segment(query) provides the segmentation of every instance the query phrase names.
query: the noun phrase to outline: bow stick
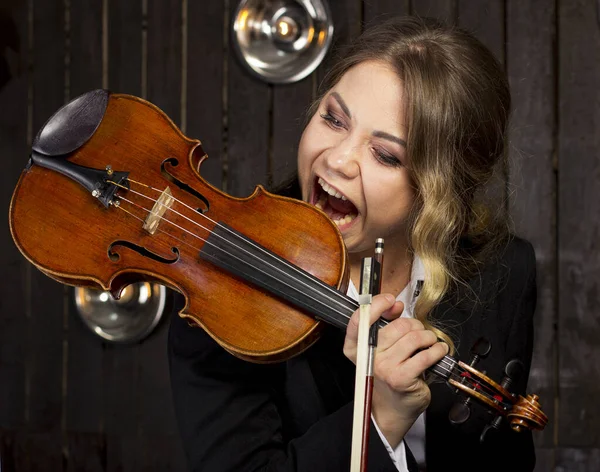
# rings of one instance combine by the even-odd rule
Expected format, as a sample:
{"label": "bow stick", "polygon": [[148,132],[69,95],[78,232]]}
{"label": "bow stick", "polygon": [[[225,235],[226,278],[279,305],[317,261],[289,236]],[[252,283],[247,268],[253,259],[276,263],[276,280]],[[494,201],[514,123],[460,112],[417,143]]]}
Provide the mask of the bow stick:
{"label": "bow stick", "polygon": [[383,259],[383,239],[379,238],[376,242],[375,257],[367,257],[362,260],[359,300],[360,304],[357,349],[353,427],[351,458],[351,472],[366,472],[368,457],[368,447],[370,428],[371,405],[373,386],[373,370],[375,350],[377,343],[377,324],[369,326],[370,308],[373,295],[380,293],[381,285],[381,275]]}

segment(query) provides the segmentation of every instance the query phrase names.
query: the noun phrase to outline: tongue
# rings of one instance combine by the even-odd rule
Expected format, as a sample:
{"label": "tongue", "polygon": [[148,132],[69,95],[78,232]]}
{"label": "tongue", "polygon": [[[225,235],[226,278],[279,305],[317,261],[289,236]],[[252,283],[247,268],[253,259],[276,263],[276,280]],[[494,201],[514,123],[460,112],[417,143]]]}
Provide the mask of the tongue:
{"label": "tongue", "polygon": [[330,195],[328,197],[328,203],[331,208],[336,212],[341,214],[346,215],[350,213],[356,213],[356,209],[354,205],[348,200],[343,200]]}

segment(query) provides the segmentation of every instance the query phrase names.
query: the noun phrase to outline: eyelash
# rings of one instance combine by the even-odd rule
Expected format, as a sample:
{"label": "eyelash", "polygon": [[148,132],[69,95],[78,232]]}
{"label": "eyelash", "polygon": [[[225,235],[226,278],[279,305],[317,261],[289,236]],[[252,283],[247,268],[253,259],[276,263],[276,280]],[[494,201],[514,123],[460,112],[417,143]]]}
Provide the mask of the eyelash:
{"label": "eyelash", "polygon": [[378,161],[385,165],[393,167],[401,167],[402,165],[400,160],[394,156],[386,152],[373,148],[375,154]]}
{"label": "eyelash", "polygon": [[336,118],[328,111],[320,114],[321,118],[326,121],[328,125],[329,125],[335,129],[339,129],[344,128],[344,126],[342,122]]}
{"label": "eyelash", "polygon": [[[392,155],[386,152],[373,148],[376,159],[384,165],[394,167],[401,167],[402,165],[399,159]],[[343,122],[335,118],[328,110],[324,113],[319,114],[323,120],[327,122],[327,124],[335,130],[343,129],[345,128]]]}

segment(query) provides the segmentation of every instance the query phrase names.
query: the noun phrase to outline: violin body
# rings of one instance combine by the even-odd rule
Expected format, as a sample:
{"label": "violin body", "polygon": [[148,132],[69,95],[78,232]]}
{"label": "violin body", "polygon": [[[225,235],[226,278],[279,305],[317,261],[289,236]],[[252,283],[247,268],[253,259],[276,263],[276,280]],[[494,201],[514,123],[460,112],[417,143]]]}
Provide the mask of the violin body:
{"label": "violin body", "polygon": [[268,362],[284,360],[303,351],[317,340],[323,323],[306,312],[220,268],[202,256],[212,231],[221,222],[270,251],[329,285],[345,292],[349,278],[348,262],[341,234],[323,212],[304,202],[270,194],[259,185],[248,198],[233,198],[212,186],[200,176],[200,166],[206,156],[199,141],[187,138],[159,108],[137,97],[98,90],[79,97],[54,114],[39,132],[33,144],[32,158],[20,177],[12,198],[9,215],[11,234],[18,248],[29,261],[47,275],[65,284],[109,290],[116,299],[126,285],[140,281],[154,281],[181,292],[187,301],[181,315],[203,328],[222,346],[237,357],[256,362]]}

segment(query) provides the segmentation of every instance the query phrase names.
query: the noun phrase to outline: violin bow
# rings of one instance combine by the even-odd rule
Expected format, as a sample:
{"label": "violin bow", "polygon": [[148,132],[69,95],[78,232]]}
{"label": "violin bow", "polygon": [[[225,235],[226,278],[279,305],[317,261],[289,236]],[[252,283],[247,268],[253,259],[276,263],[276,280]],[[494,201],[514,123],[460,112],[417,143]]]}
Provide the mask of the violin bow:
{"label": "violin bow", "polygon": [[361,276],[359,296],[360,311],[358,332],[353,425],[350,472],[367,472],[368,450],[373,384],[373,373],[375,349],[377,344],[377,336],[378,328],[376,322],[369,327],[370,307],[373,296],[379,294],[381,289],[381,275],[383,263],[383,239],[379,238],[376,241],[375,256],[362,258]]}

